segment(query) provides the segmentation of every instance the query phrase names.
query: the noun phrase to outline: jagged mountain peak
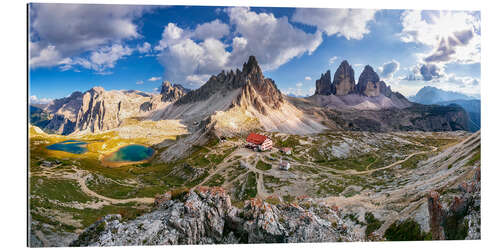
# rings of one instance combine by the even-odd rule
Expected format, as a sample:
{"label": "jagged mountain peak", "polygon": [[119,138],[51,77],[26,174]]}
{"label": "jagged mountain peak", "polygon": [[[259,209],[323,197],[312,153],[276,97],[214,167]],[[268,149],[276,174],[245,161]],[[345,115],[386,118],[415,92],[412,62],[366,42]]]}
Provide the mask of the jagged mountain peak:
{"label": "jagged mountain peak", "polygon": [[361,84],[361,81],[364,80],[369,80],[373,82],[377,82],[381,80],[380,79],[378,75],[370,65],[366,65],[363,70],[359,77],[358,84]]}
{"label": "jagged mountain peak", "polygon": [[92,87],[89,91],[86,92],[90,92],[101,93],[105,92],[105,89],[103,87],[99,86],[94,86],[96,87]]}
{"label": "jagged mountain peak", "polygon": [[351,67],[347,60],[343,60],[339,66],[339,68],[346,68]]}
{"label": "jagged mountain peak", "polygon": [[331,75],[330,70],[327,70],[326,73],[322,74],[321,75],[320,79],[316,80],[316,89],[315,94],[320,95],[328,95],[333,94],[333,88],[331,80]]}
{"label": "jagged mountain peak", "polygon": [[162,102],[172,102],[176,101],[190,91],[182,86],[183,85],[177,84],[173,84],[173,85],[168,81],[164,81],[162,84],[160,93]]}
{"label": "jagged mountain peak", "polygon": [[238,69],[235,72],[231,70],[227,72],[223,70],[217,75],[212,75],[207,82],[198,89],[189,92],[183,97],[179,99],[175,104],[178,105],[196,102],[206,100],[212,96],[218,94],[224,95],[224,94],[239,88],[251,87],[256,91],[250,91],[246,93],[252,93],[254,92],[260,95],[265,95],[261,98],[269,103],[277,104],[279,102],[283,99],[280,92],[273,81],[271,79],[265,78],[255,56],[250,56],[247,62],[244,63],[242,70]]}
{"label": "jagged mountain peak", "polygon": [[257,60],[255,56],[251,55],[246,63],[243,64],[243,67],[242,72],[246,75],[252,74],[257,74],[262,75],[262,72],[259,65]]}
{"label": "jagged mountain peak", "polygon": [[355,88],[354,70],[353,69],[345,59],[340,65],[336,71],[334,75],[332,90],[332,92],[336,95],[343,96],[354,92]]}
{"label": "jagged mountain peak", "polygon": [[245,82],[241,94],[237,100],[236,105],[245,106],[251,105],[264,114],[268,113],[265,106],[275,109],[279,108],[283,102],[283,96],[272,79],[266,78],[264,77],[256,59],[255,56],[250,56],[247,62],[244,63],[242,72],[245,76]]}

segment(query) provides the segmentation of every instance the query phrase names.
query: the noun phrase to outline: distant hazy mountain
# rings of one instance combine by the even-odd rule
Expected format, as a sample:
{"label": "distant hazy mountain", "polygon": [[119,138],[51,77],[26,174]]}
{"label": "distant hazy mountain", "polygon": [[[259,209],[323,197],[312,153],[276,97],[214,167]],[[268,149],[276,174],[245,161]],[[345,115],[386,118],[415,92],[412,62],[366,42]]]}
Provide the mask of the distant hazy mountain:
{"label": "distant hazy mountain", "polygon": [[457,105],[463,108],[467,113],[469,117],[468,126],[470,131],[474,132],[480,129],[481,125],[480,119],[481,113],[481,107],[480,100],[457,92],[447,91],[437,88],[429,86],[426,86],[418,91],[416,95],[409,98],[410,101],[422,104],[435,104],[443,106]]}
{"label": "distant hazy mountain", "polygon": [[455,100],[470,100],[474,98],[461,93],[451,91],[447,91],[434,87],[429,86],[425,86],[417,92],[415,96],[408,97],[410,101],[422,104],[436,104],[440,102],[443,102]]}
{"label": "distant hazy mountain", "polygon": [[441,105],[446,105],[444,106],[455,104],[460,106],[465,109],[468,114],[470,120],[469,121],[469,130],[474,132],[480,129],[481,125],[481,105],[480,100],[476,99],[472,99],[474,100],[456,100],[441,102],[436,103],[436,104]]}

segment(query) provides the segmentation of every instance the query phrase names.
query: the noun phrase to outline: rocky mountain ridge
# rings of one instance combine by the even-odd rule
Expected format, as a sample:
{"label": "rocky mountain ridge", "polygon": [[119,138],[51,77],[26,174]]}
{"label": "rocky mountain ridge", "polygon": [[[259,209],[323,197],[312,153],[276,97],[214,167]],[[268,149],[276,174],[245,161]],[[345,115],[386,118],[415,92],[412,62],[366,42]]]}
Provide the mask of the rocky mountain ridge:
{"label": "rocky mountain ridge", "polygon": [[475,99],[470,96],[461,93],[450,91],[446,91],[435,87],[429,86],[425,86],[419,90],[414,96],[409,97],[410,101],[423,104],[436,104],[440,102],[444,102],[456,100],[470,100]]}
{"label": "rocky mountain ridge", "polygon": [[172,85],[168,82],[163,82],[160,94],[153,94],[132,90],[124,91],[115,90],[107,91],[100,87],[94,87],[84,93],[77,91],[73,93],[68,97],[57,99],[43,108],[43,112],[47,113],[50,117],[47,122],[42,124],[41,128],[52,133],[67,135],[76,132],[87,132],[94,133],[109,130],[118,127],[126,118],[147,116],[149,112],[177,100],[188,92],[188,90],[179,85]]}
{"label": "rocky mountain ridge", "polygon": [[345,96],[351,94],[356,94],[371,97],[376,97],[382,95],[390,98],[393,93],[390,88],[384,81],[381,81],[378,75],[370,65],[366,65],[359,77],[357,85],[355,81],[354,70],[347,60],[343,60],[337,69],[332,82],[329,69],[316,81],[316,86],[315,95],[328,95]]}
{"label": "rocky mountain ridge", "polygon": [[[199,129],[199,124],[206,124],[215,129],[218,135],[229,135],[257,129],[294,134],[316,133],[328,128],[348,130],[369,129],[369,131],[415,130],[436,131],[463,129],[468,126],[462,123],[463,114],[454,108],[434,110],[428,107],[416,107],[400,94],[392,91],[378,76],[371,66],[366,66],[361,74],[357,86],[354,79],[354,71],[347,61],[342,61],[332,80],[329,70],[317,81],[316,95],[306,98],[308,105],[297,104],[297,98],[285,97],[280,91],[273,80],[264,76],[255,57],[251,55],[241,70],[222,72],[216,76],[212,76],[207,82],[198,89],[190,91],[177,84],[172,84],[167,81],[163,82],[160,94],[153,94],[136,91],[106,91],[100,87],[95,87],[85,93],[75,92],[69,97],[58,99],[44,108],[44,117],[49,117],[47,121],[39,123],[45,131],[66,134],[77,132],[99,132],[117,128],[127,118],[138,117],[155,121],[164,120],[178,120],[189,128],[193,132]],[[390,115],[390,121],[376,121],[386,114],[403,113],[403,117]],[[339,117],[348,119],[347,125],[339,124]],[[339,113],[335,119],[331,119],[331,113]],[[371,114],[370,111],[381,111]]]}
{"label": "rocky mountain ridge", "polygon": [[124,222],[119,215],[108,215],[85,230],[71,245],[76,246],[109,246],[132,245],[208,244],[267,243],[327,242],[340,241],[357,241],[361,240],[346,226],[338,211],[334,208],[323,206],[305,209],[295,204],[285,204],[273,205],[258,199],[247,200],[242,209],[232,206],[230,196],[221,188],[198,187],[192,190],[170,192],[156,198],[156,210],[131,221]]}

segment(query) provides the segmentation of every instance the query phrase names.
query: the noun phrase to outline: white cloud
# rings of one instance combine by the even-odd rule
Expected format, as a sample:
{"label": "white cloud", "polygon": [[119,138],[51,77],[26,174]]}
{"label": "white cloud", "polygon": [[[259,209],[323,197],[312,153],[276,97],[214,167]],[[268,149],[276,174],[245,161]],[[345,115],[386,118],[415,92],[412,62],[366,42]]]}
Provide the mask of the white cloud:
{"label": "white cloud", "polygon": [[300,56],[306,53],[311,54],[322,42],[321,32],[311,33],[307,33],[291,25],[286,17],[277,18],[271,13],[258,13],[251,11],[249,8],[237,7],[225,9],[229,17],[230,23],[234,25],[236,34],[243,38],[236,41],[238,45],[233,49],[229,61],[231,67],[240,67],[247,60],[250,55],[255,55],[263,70],[270,70],[275,69],[291,60],[292,58]]}
{"label": "white cloud", "polygon": [[104,47],[92,52],[90,56],[90,60],[93,64],[93,69],[98,70],[96,71],[101,71],[107,68],[114,68],[116,61],[120,59],[125,56],[131,55],[133,50],[125,46],[125,47],[120,44],[115,44],[109,47]]}
{"label": "white cloud", "polygon": [[183,33],[183,29],[179,28],[176,24],[172,23],[168,23],[164,28],[164,30],[162,34],[162,38],[159,42],[159,43],[155,48],[155,50],[164,50],[168,46],[174,44],[178,41],[182,39],[184,34]]}
{"label": "white cloud", "polygon": [[67,70],[73,68],[76,64],[84,68],[89,69],[95,70],[99,74],[105,74],[103,75],[112,74],[106,69],[114,68],[117,61],[123,58],[132,54],[133,50],[129,47],[118,44],[113,44],[113,45],[100,48],[90,53],[89,57],[76,57],[72,59],[67,60],[61,68],[63,70]]}
{"label": "white cloud", "polygon": [[380,77],[384,79],[388,79],[393,78],[394,73],[398,71],[400,67],[400,66],[399,62],[395,60],[391,60],[391,61],[385,63],[379,68],[380,76]]}
{"label": "white cloud", "polygon": [[307,81],[309,81],[313,79],[309,76],[306,76],[304,79]]}
{"label": "white cloud", "polygon": [[165,68],[166,79],[170,80],[175,83],[183,84],[190,88],[197,88],[203,83],[201,79],[207,79],[209,75],[214,74],[225,68],[229,54],[225,49],[226,45],[218,40],[210,38],[200,43],[197,43],[188,38],[180,41],[170,46],[159,55],[158,59]]}
{"label": "white cloud", "polygon": [[144,42],[143,45],[139,45],[137,46],[137,50],[141,53],[149,53],[151,50],[151,44],[147,42]]}
{"label": "white cloud", "polygon": [[144,81],[142,80],[140,80],[135,83],[139,85],[145,84],[144,83]]}
{"label": "white cloud", "polygon": [[41,67],[49,67],[63,64],[67,61],[67,57],[63,59],[59,51],[56,50],[55,46],[50,45],[44,48],[39,48],[39,43],[30,43],[30,67],[34,68]]}
{"label": "white cloud", "polygon": [[161,80],[161,77],[152,77],[147,80],[153,82],[156,81]]}
{"label": "white cloud", "polygon": [[339,58],[336,56],[332,56],[334,57],[329,58],[329,65],[331,65]]}
{"label": "white cloud", "polygon": [[299,97],[304,97],[311,96],[314,94],[315,90],[314,86],[307,89],[305,89],[301,87],[293,88],[291,87],[284,90],[283,93],[287,95]]}
{"label": "white cloud", "polygon": [[165,69],[165,78],[173,82],[183,84],[190,88],[197,88],[207,80],[210,75],[217,74],[223,69],[240,68],[250,55],[255,55],[263,71],[275,69],[295,57],[301,56],[305,53],[312,53],[322,41],[320,32],[312,34],[303,31],[292,26],[286,17],[276,18],[273,14],[252,12],[249,8],[236,7],[225,9],[224,13],[228,14],[231,27],[235,27],[231,43],[232,50],[228,50],[229,45],[217,39],[229,35],[230,26],[218,20],[199,25],[193,30],[183,29],[172,23],[167,24],[164,29],[161,40],[154,49],[160,51],[158,59]]}
{"label": "white cloud", "polygon": [[480,62],[480,21],[479,17],[473,13],[464,11],[428,11],[413,10],[406,11],[401,15],[403,29],[400,35],[401,40],[408,43],[412,42],[425,45],[431,50],[427,53],[417,55],[422,63],[444,64],[454,62],[465,64]]}
{"label": "white cloud", "polygon": [[[392,89],[400,92],[406,96],[415,95],[419,89],[425,86],[433,86],[445,90],[458,92],[474,96],[479,97],[480,93],[480,80],[481,79],[467,76],[456,76],[454,73],[446,74],[443,68],[433,68],[436,66],[418,65],[409,69],[410,73],[408,76],[397,79],[393,78],[389,80]],[[425,73],[423,76],[421,71]],[[424,72],[429,70],[431,72]],[[423,70],[422,68],[428,68]]]}
{"label": "white cloud", "polygon": [[31,97],[30,95],[29,102],[32,104],[45,104],[49,103],[53,101],[53,99],[49,98],[43,98],[39,99],[36,95],[32,95]]}
{"label": "white cloud", "polygon": [[377,10],[359,9],[343,9],[311,8],[298,8],[295,12],[291,19],[292,21],[314,26],[319,30],[326,33],[329,36],[334,35],[343,36],[347,39],[362,39],[364,35],[368,34],[370,32],[367,26],[370,21],[374,20],[375,14]]}
{"label": "white cloud", "polygon": [[93,52],[114,43],[120,43],[124,40],[138,38],[140,35],[137,30],[137,26],[132,22],[137,18],[153,7],[126,5],[114,5],[111,7],[104,7],[103,5],[81,4],[46,4],[48,3],[39,4],[35,3],[30,5],[30,67],[34,68],[39,67],[49,67],[61,65],[63,70],[68,70],[70,66],[63,66],[77,60],[71,58],[85,52]]}
{"label": "white cloud", "polygon": [[300,88],[304,85],[303,84],[302,82],[298,82],[296,85],[296,87]]}
{"label": "white cloud", "polygon": [[209,38],[219,39],[229,34],[229,27],[227,24],[223,23],[218,19],[216,19],[216,20],[202,24],[198,24],[193,32],[192,37],[195,38],[203,40]]}
{"label": "white cloud", "polygon": [[420,75],[424,81],[428,81],[442,77],[445,75],[444,70],[444,69],[441,65],[435,64],[426,64],[419,66],[419,71]]}

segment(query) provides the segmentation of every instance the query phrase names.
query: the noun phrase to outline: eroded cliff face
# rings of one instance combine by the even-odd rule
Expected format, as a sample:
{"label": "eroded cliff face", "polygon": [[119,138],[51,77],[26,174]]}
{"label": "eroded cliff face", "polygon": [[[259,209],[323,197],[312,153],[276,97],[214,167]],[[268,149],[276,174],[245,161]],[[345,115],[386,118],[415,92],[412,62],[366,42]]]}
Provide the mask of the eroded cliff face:
{"label": "eroded cliff face", "polygon": [[256,59],[254,56],[250,56],[248,62],[244,64],[242,72],[245,76],[245,83],[243,86],[241,94],[234,104],[246,108],[251,106],[258,110],[261,113],[265,115],[268,113],[268,109],[279,109],[284,102],[283,96],[272,79],[266,78],[264,77]]}
{"label": "eroded cliff face", "polygon": [[84,93],[76,92],[68,97],[56,100],[45,109],[54,116],[44,128],[45,129],[60,134],[68,134],[81,131],[96,132],[108,130],[118,127],[123,120],[130,117],[140,116],[157,106],[160,99],[154,95],[138,91],[106,91],[101,87],[95,87]]}
{"label": "eroded cliff face", "polygon": [[181,85],[177,84],[173,84],[173,85],[168,81],[164,81],[162,84],[160,92],[162,102],[174,102],[176,101],[186,94],[186,93],[190,91],[190,90],[185,88]]}
{"label": "eroded cliff face", "polygon": [[453,195],[451,202],[444,202],[441,197],[440,193],[436,191],[431,191],[428,195],[428,203],[430,231],[432,235],[432,240],[452,240],[475,239],[480,239],[481,226],[480,217],[481,189],[480,169],[478,166],[474,172],[473,180],[461,183],[458,187],[458,194]]}
{"label": "eroded cliff face", "polygon": [[355,88],[356,88],[354,76],[354,71],[347,61],[345,59],[340,65],[336,72],[335,73],[334,78],[332,84],[332,93],[333,93],[338,96],[342,96],[355,92]]}
{"label": "eroded cliff face", "polygon": [[331,75],[330,70],[327,70],[326,73],[322,74],[321,75],[320,79],[316,80],[316,86],[315,95],[329,95],[334,93],[334,91],[331,80]]}
{"label": "eroded cliff face", "polygon": [[156,198],[156,210],[131,221],[124,222],[119,215],[108,215],[85,230],[71,245],[76,246],[110,246],[133,245],[195,244],[232,243],[278,243],[354,241],[358,240],[340,218],[338,210],[328,207],[321,206],[307,210],[294,204],[280,205],[272,205],[257,199],[248,200],[242,209],[232,206],[229,195],[221,188],[198,187],[190,191],[167,193]]}

